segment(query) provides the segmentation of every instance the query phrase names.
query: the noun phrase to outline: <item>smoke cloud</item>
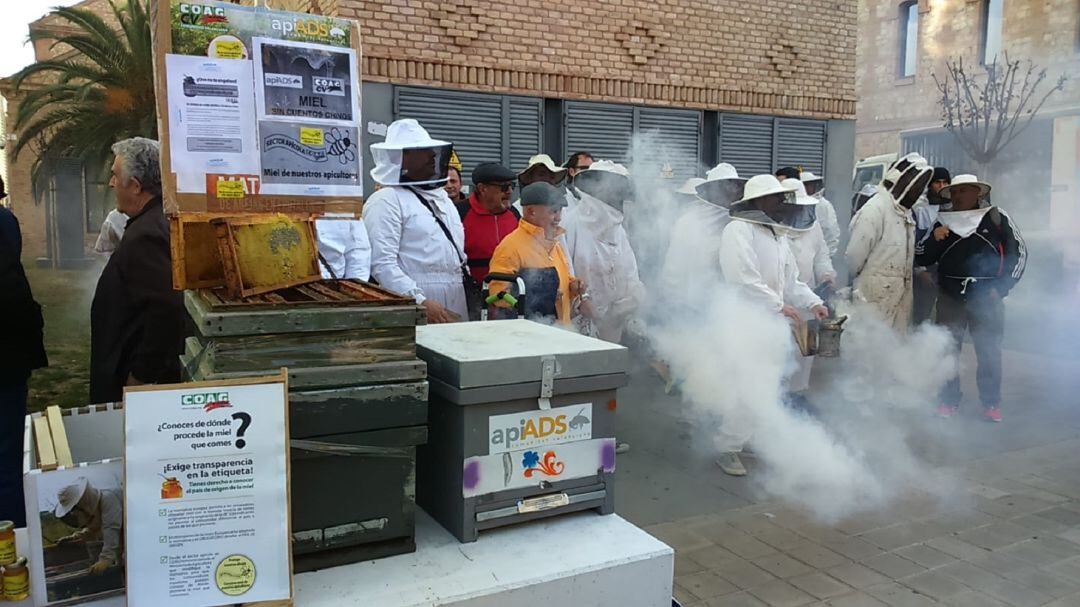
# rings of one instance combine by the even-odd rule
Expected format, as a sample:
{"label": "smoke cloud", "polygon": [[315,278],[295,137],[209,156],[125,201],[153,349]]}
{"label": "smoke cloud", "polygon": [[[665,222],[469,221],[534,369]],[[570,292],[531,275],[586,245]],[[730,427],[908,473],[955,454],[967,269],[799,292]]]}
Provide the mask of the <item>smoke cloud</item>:
{"label": "smoke cloud", "polygon": [[[687,238],[667,233],[685,205],[674,192],[681,181],[660,179],[660,167],[672,152],[656,135],[646,135],[634,141],[636,163],[630,168],[639,195],[627,212],[632,241],[651,298],[644,331],[654,357],[665,361],[675,376],[691,423],[718,434],[724,420],[739,420],[752,435],[750,442],[758,460],[748,479],[772,496],[807,510],[820,521],[833,523],[858,513],[878,509],[917,489],[945,501],[952,499],[949,473],[921,458],[914,445],[926,440],[948,444],[947,431],[929,415],[940,389],[957,368],[948,333],[940,327],[924,325],[905,335],[899,335],[866,308],[846,304],[837,313],[849,315],[839,359],[816,360],[814,387],[809,396],[822,413],[813,417],[785,405],[786,381],[795,368],[796,347],[788,321],[744,298],[735,287],[723,284],[706,285],[707,298],[679,306],[678,294],[664,293],[655,287],[669,238]],[[677,278],[677,284],[699,285],[703,277],[688,274]],[[719,449],[687,456],[716,458]]]}

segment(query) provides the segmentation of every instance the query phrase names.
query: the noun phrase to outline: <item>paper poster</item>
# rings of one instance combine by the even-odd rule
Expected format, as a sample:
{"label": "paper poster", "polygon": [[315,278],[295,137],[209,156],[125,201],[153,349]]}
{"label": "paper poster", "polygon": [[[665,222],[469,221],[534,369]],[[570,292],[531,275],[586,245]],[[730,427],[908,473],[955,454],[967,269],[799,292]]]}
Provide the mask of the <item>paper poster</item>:
{"label": "paper poster", "polygon": [[166,69],[168,84],[170,151],[173,172],[178,173],[178,189],[182,192],[205,193],[205,174],[258,174],[259,159],[256,135],[252,65],[250,61],[220,60],[171,54],[166,56]]}
{"label": "paper poster", "polygon": [[259,140],[261,147],[261,194],[357,196],[362,195],[362,177],[360,170],[359,132],[357,128],[304,123],[259,121]]}
{"label": "paper poster", "polygon": [[324,45],[259,38],[253,38],[253,48],[258,114],[262,120],[296,120],[308,122],[331,123],[354,127],[358,125],[360,112],[356,86],[358,81],[355,50]]}
{"label": "paper poster", "polygon": [[128,603],[131,607],[181,605],[212,606],[291,598],[291,583],[287,464],[286,393],[285,382],[271,379],[262,384],[208,383],[126,391],[125,396],[125,458],[128,555]]}
{"label": "paper poster", "polygon": [[284,40],[310,42],[346,48],[350,46],[352,21],[313,14],[275,11],[210,0],[172,1],[170,19],[172,38],[172,53],[227,59],[250,59],[252,40],[255,35]]}
{"label": "paper poster", "polygon": [[506,490],[540,486],[543,481],[554,483],[560,481],[594,476],[602,472],[608,473],[615,471],[615,440],[611,438],[587,440],[532,449],[526,449],[466,458],[463,463],[463,497],[468,498]]}

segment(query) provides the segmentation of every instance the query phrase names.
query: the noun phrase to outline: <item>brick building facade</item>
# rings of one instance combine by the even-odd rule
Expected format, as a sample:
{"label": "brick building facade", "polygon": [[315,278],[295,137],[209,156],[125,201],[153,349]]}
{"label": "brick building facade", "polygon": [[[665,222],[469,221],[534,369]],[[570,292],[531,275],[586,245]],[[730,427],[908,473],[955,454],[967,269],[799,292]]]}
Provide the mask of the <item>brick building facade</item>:
{"label": "brick building facade", "polygon": [[[269,6],[354,18],[361,24],[365,147],[380,140],[386,124],[401,117],[417,117],[436,136],[454,141],[467,171],[482,161],[500,160],[519,170],[530,155],[543,151],[558,159],[583,148],[617,160],[640,162],[631,149],[633,136],[651,131],[674,151],[654,152],[658,165],[675,165],[677,178],[699,173],[722,159],[733,163],[744,173],[766,172],[790,163],[826,173],[832,197],[847,198],[854,152],[856,2],[829,0],[751,0],[676,0],[662,4],[643,0],[605,0],[582,4],[516,0],[463,0],[394,2],[389,0],[270,0]],[[30,237],[27,245],[37,255],[50,253]],[[90,0],[85,5],[105,10],[104,0]],[[85,232],[97,232],[90,218],[84,224]]]}
{"label": "brick building facade", "polygon": [[[1023,217],[1023,225],[1030,238],[1055,237],[1051,226],[1074,233],[1080,233],[1080,77],[1080,4],[1073,0],[1021,1],[1017,0],[860,0],[858,18],[858,94],[856,151],[859,158],[887,153],[917,151],[956,172],[981,172],[994,184],[998,199]],[[1050,89],[1060,74],[1071,75],[1063,91],[1055,93],[1028,130],[987,167],[979,167],[969,160],[941,125],[940,96],[932,74],[944,75],[946,59],[963,58],[970,71],[981,72],[981,64],[1006,54],[1013,60],[1031,60],[1048,71],[1042,90]]]}

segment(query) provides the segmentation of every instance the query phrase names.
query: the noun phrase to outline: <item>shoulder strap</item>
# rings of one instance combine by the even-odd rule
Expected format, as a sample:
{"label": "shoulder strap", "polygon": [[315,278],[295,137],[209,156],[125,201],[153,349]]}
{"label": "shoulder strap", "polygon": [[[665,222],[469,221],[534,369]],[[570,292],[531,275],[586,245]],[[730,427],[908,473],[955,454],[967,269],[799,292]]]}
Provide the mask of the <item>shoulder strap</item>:
{"label": "shoulder strap", "polygon": [[520,220],[521,218],[521,214],[518,210],[517,208],[512,205],[509,208],[510,212],[514,215],[516,219]]}
{"label": "shoulder strap", "polygon": [[427,203],[417,192],[410,188],[407,188],[417,199],[430,212],[454,251],[464,271],[465,266],[465,262],[448,228],[445,224],[439,217],[432,206]]}

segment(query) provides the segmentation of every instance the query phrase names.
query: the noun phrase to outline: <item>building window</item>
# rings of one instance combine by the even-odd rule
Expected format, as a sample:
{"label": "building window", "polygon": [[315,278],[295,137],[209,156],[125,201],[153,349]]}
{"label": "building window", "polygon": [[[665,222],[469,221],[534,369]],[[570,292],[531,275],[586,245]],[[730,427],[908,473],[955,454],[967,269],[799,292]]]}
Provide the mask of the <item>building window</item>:
{"label": "building window", "polygon": [[918,42],[919,8],[917,1],[908,1],[900,4],[899,60],[899,75],[904,78],[913,77],[916,71],[916,66]]}
{"label": "building window", "polygon": [[1004,0],[985,0],[983,7],[982,58],[984,64],[989,65],[995,62],[998,55],[1001,51],[1002,41],[1002,29]]}

